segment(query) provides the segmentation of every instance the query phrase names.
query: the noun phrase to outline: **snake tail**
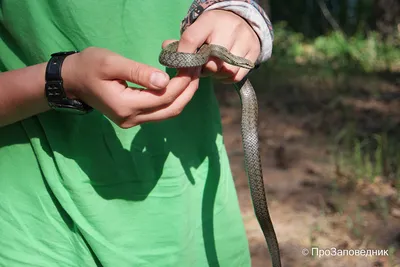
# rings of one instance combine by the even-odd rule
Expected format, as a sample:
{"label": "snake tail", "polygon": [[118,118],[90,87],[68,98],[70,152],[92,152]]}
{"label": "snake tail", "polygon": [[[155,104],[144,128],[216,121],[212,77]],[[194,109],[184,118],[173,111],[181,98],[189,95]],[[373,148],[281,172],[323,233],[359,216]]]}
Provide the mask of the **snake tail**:
{"label": "snake tail", "polygon": [[277,239],[269,213],[265,191],[259,148],[258,127],[258,106],[256,94],[249,80],[246,78],[239,84],[235,84],[235,88],[241,100],[242,111],[241,124],[242,139],[244,150],[245,166],[255,214],[266,240],[271,257],[273,267],[281,267],[280,251]]}

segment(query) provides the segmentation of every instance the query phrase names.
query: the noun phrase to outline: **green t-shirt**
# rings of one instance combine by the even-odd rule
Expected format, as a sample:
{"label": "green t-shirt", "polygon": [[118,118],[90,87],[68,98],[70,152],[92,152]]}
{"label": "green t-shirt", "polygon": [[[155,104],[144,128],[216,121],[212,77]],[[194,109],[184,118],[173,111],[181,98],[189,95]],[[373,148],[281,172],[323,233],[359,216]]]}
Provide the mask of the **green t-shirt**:
{"label": "green t-shirt", "polygon": [[[0,266],[10,267],[29,266],[62,266],[158,267],[183,266],[201,267],[210,266],[232,267],[251,266],[247,240],[227,156],[223,142],[219,110],[210,79],[202,79],[198,91],[179,117],[159,122],[146,124],[128,129],[121,129],[97,111],[81,116],[59,113],[52,111],[0,128]],[[66,0],[62,1],[44,0],[0,0],[0,71],[6,71],[47,61],[52,52],[78,50],[91,46],[107,48],[128,58],[163,69],[158,60],[162,40],[179,38],[180,23],[191,4],[191,0],[145,0]]]}

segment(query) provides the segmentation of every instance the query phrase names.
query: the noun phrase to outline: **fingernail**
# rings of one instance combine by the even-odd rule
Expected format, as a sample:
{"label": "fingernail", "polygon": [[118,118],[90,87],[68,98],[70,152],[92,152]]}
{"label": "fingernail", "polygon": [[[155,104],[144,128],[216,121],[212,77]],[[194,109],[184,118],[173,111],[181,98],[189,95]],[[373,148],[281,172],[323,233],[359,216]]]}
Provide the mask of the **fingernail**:
{"label": "fingernail", "polygon": [[150,81],[151,84],[156,87],[161,88],[165,87],[168,81],[168,77],[164,74],[159,72],[155,72],[151,74]]}

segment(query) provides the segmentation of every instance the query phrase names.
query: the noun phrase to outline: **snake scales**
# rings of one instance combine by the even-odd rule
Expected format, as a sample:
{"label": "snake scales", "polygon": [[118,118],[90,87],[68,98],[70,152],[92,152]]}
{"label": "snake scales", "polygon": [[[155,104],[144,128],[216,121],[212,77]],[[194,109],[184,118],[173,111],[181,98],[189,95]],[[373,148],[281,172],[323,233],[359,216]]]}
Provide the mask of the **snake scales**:
{"label": "snake scales", "polygon": [[[271,219],[269,214],[263,179],[261,162],[259,150],[258,129],[258,104],[255,92],[248,78],[246,76],[241,82],[234,84],[236,90],[240,98],[242,109],[241,126],[242,140],[244,151],[246,173],[248,177],[249,186],[255,214],[262,230],[268,246],[271,257],[273,267],[281,267],[280,253],[278,243]],[[196,53],[187,53],[177,52],[179,42],[177,41],[170,44],[163,49],[159,56],[159,62],[163,65],[172,68],[179,68],[196,67],[204,65],[211,56],[219,58],[229,64],[249,69],[254,69],[254,64],[247,59],[233,55],[225,48],[221,46],[212,44],[203,44]]]}

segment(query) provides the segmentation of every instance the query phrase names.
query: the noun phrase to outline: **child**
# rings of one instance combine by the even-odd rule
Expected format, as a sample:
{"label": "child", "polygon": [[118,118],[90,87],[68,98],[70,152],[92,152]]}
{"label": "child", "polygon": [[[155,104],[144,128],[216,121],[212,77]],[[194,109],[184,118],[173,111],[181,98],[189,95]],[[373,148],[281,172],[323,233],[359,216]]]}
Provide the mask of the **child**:
{"label": "child", "polygon": [[[220,117],[212,86],[212,77],[228,83],[241,80],[248,72],[217,60],[211,60],[201,69],[184,69],[169,73],[157,62],[161,47],[175,39],[180,40],[179,52],[193,52],[204,42],[223,45],[234,54],[261,63],[271,57],[272,31],[268,19],[256,1],[198,1],[191,4],[188,0],[146,1],[128,0],[30,1],[1,0],[0,5],[0,165],[0,266],[62,266],[76,267],[109,266],[161,267],[250,266],[248,245],[222,136]],[[50,54],[77,50],[72,53]]]}

